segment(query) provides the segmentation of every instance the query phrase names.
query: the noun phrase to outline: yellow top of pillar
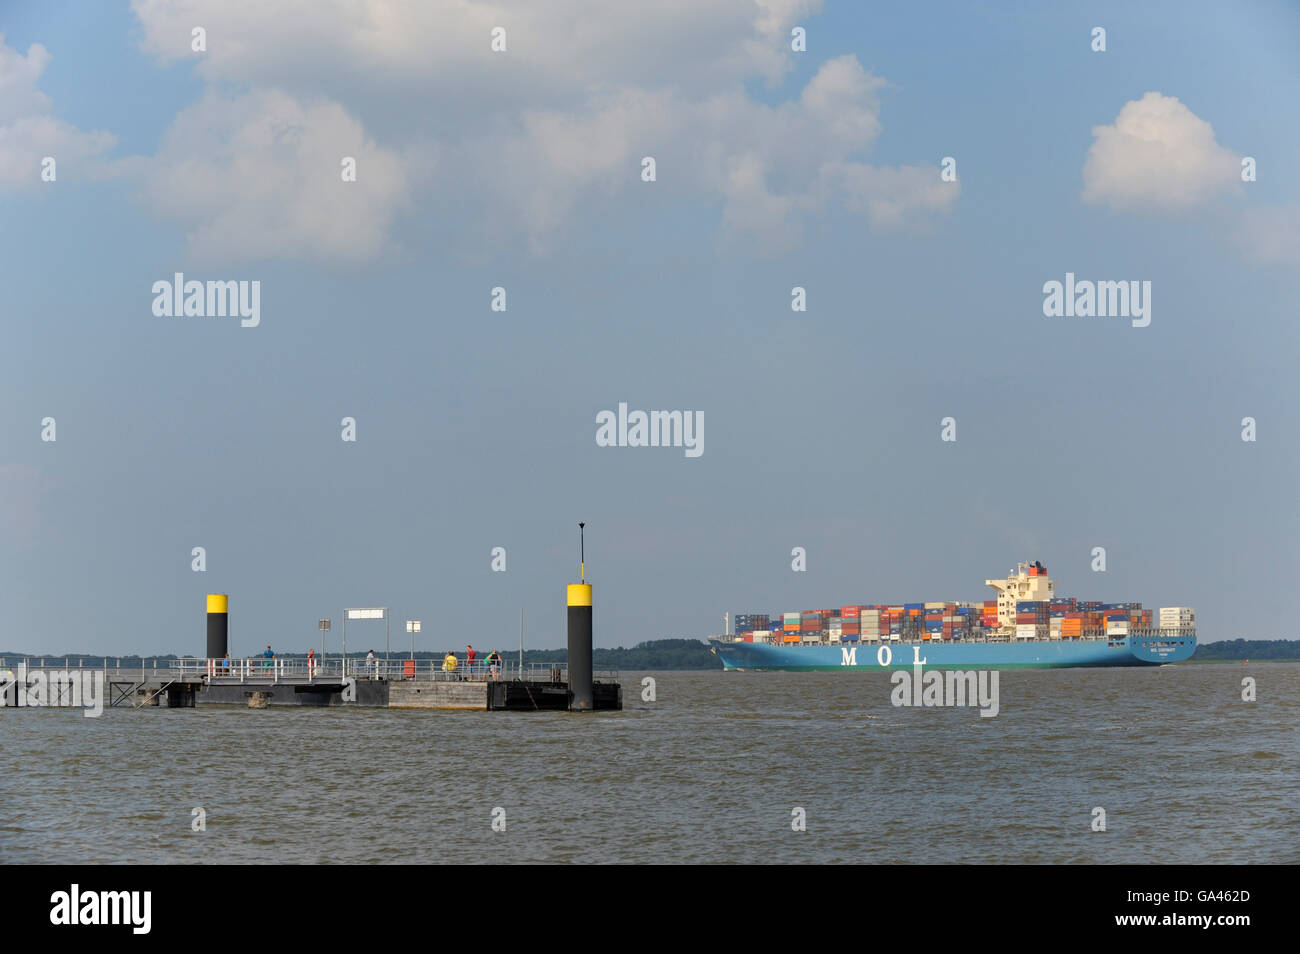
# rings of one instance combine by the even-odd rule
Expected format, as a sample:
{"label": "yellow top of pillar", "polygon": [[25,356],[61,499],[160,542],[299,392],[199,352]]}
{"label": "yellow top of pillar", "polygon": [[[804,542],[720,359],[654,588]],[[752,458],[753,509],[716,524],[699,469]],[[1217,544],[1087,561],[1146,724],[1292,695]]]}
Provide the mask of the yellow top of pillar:
{"label": "yellow top of pillar", "polygon": [[588,584],[569,584],[567,587],[567,606],[592,606],[592,585]]}
{"label": "yellow top of pillar", "polygon": [[207,594],[207,613],[211,614],[216,613],[224,614],[228,612],[228,594]]}

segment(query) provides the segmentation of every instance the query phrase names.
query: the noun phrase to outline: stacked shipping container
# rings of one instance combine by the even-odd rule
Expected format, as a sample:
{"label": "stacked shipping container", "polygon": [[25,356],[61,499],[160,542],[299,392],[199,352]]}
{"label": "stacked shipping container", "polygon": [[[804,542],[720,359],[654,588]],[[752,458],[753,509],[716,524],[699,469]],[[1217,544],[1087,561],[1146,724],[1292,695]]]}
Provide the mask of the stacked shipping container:
{"label": "stacked shipping container", "polygon": [[[962,640],[1001,628],[997,599],[976,603],[941,602],[867,605],[861,604],[783,614],[736,614],[737,634],[742,638],[791,643],[828,641],[845,642],[896,640]],[[1015,638],[1079,639],[1087,632],[1102,632],[1113,636],[1126,635],[1134,628],[1151,628],[1154,611],[1143,609],[1141,603],[1105,603],[1064,598],[1038,601],[1019,601],[1015,603],[1014,628]],[[1184,607],[1165,607],[1160,610],[1160,627],[1194,627],[1194,611]],[[1031,575],[1041,575],[1031,568]]]}

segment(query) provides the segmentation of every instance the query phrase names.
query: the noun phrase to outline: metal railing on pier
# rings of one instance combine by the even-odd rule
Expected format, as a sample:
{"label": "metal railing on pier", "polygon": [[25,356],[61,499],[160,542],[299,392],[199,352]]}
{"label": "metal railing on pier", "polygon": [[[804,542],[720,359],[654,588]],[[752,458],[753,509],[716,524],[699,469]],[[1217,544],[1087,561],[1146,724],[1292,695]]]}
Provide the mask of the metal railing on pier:
{"label": "metal railing on pier", "polygon": [[[349,677],[359,680],[446,682],[517,680],[536,682],[568,682],[568,672],[566,663],[526,663],[521,667],[518,661],[503,657],[499,663],[491,665],[479,658],[472,665],[459,659],[453,669],[442,660],[382,659],[328,657],[314,658],[278,656],[269,658],[259,656],[233,659],[209,659],[187,658],[172,660],[127,660],[97,657],[92,661],[97,665],[85,666],[85,659],[74,660],[54,657],[0,657],[0,671],[22,667],[29,672],[45,670],[100,670],[118,677],[149,684],[174,682],[336,684]],[[597,681],[618,681],[618,672],[614,670],[597,670],[593,674]]]}

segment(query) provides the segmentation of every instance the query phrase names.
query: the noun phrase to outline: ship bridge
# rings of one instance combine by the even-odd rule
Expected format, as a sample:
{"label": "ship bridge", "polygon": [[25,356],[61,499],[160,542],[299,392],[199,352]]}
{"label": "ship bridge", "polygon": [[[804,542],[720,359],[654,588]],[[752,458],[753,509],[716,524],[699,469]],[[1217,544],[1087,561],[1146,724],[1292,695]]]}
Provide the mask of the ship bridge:
{"label": "ship bridge", "polygon": [[1031,563],[1022,562],[1003,580],[985,580],[986,584],[997,591],[999,626],[1004,627],[1015,627],[1017,601],[1045,601],[1053,598],[1055,584],[1048,576],[1045,568],[1038,560]]}

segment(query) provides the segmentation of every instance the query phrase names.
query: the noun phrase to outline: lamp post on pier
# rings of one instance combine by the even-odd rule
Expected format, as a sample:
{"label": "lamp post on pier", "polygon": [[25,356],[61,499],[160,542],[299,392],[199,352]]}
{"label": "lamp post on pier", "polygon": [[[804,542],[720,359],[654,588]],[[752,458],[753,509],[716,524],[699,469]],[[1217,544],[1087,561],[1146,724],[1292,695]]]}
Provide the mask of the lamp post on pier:
{"label": "lamp post on pier", "polygon": [[406,627],[407,631],[411,636],[411,652],[410,659],[414,661],[415,634],[419,633],[421,629],[421,622],[418,620],[406,620]]}

